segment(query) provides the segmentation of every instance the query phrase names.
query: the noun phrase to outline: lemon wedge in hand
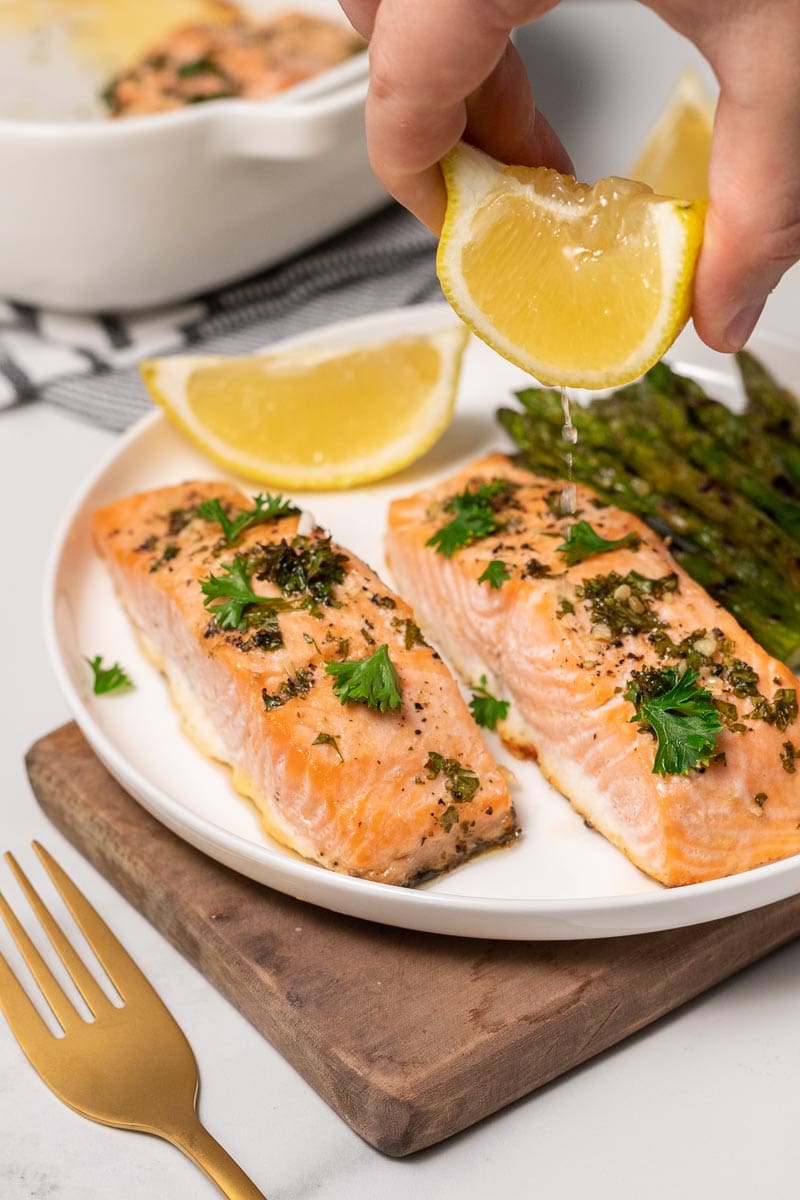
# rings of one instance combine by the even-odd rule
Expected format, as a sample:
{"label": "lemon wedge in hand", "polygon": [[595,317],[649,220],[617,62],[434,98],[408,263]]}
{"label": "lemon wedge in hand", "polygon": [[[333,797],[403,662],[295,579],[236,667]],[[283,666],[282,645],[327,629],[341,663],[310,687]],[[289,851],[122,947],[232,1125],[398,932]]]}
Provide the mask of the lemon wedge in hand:
{"label": "lemon wedge in hand", "polygon": [[461,361],[469,331],[460,325],[427,334],[410,335],[378,343],[320,348],[304,347],[246,357],[174,356],[143,362],[141,374],[153,399],[162,406],[169,418],[217,463],[246,478],[292,489],[340,489],[386,477],[419,458],[439,437],[452,419]]}
{"label": "lemon wedge in hand", "polygon": [[442,160],[448,203],[437,258],[438,277],[448,301],[470,328],[500,354],[548,384],[592,388],[615,386],[640,376],[663,354],[683,327],[690,312],[694,268],[702,240],[704,204],[658,197],[646,185],[618,178],[603,179],[590,187],[548,168],[508,167],[461,143]]}

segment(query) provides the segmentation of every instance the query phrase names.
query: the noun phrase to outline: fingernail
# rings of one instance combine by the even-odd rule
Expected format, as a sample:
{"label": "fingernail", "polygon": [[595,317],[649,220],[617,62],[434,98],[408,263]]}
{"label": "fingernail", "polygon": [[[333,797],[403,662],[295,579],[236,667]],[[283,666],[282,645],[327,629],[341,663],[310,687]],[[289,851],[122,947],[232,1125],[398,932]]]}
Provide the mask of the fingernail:
{"label": "fingernail", "polygon": [[766,299],[756,304],[750,305],[741,310],[728,326],[726,333],[726,340],[732,351],[738,351],[745,345],[753,331],[764,308]]}

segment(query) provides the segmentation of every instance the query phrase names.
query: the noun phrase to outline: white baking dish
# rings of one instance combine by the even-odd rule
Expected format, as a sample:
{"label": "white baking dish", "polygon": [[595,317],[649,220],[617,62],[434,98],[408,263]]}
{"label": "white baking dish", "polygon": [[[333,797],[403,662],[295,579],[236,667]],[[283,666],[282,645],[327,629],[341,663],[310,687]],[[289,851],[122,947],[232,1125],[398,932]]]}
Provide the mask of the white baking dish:
{"label": "white baking dish", "polygon": [[[380,206],[387,198],[368,166],[363,123],[368,68],[365,52],[307,82],[263,101],[223,100],[164,114],[113,121],[0,120],[0,295],[22,302],[79,311],[130,309],[161,304],[192,295],[268,265],[340,229]],[[336,0],[303,0],[290,6],[342,19]],[[246,6],[260,16],[288,9],[289,5],[261,0]]]}

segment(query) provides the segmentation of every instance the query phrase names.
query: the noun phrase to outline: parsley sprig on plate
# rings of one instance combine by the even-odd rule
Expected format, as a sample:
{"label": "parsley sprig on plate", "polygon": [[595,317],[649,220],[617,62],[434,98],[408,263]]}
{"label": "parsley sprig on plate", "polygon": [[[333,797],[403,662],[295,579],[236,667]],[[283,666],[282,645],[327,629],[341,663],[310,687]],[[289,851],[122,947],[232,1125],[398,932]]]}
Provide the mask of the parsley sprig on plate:
{"label": "parsley sprig on plate", "polygon": [[120,664],[115,662],[109,667],[103,667],[102,655],[98,655],[94,658],[85,660],[89,665],[93,674],[93,691],[96,696],[133,688],[132,681]]}
{"label": "parsley sprig on plate", "polygon": [[495,731],[498,720],[504,720],[507,716],[510,705],[509,701],[499,700],[486,689],[487,679],[486,675],[481,675],[480,680],[480,685],[472,689],[473,694],[469,704],[470,709],[475,720],[478,725]]}
{"label": "parsley sprig on plate", "polygon": [[401,707],[402,701],[400,679],[389,655],[388,646],[384,643],[366,659],[327,662],[325,672],[334,676],[333,691],[342,704],[350,702],[365,703],[369,707],[383,712]]}
{"label": "parsley sprig on plate", "polygon": [[717,738],[723,726],[710,692],[699,684],[697,673],[689,667],[680,675],[676,666],[662,669],[648,668],[633,672],[625,696],[637,709],[631,720],[651,730],[658,742],[653,772],[662,775],[683,775],[696,768],[707,765],[715,751]]}
{"label": "parsley sprig on plate", "polygon": [[227,514],[219,498],[207,499],[198,506],[197,514],[205,520],[218,523],[221,528],[225,542],[229,545],[234,544],[244,531],[254,526],[272,520],[299,513],[299,509],[280,494],[260,493],[254,499],[254,508],[245,510],[239,510],[233,518]]}
{"label": "parsley sprig on plate", "polygon": [[582,519],[570,526],[564,541],[556,549],[563,555],[568,566],[572,566],[592,556],[625,546],[635,549],[640,543],[640,537],[633,531],[618,539],[608,540],[597,533],[588,521]]}

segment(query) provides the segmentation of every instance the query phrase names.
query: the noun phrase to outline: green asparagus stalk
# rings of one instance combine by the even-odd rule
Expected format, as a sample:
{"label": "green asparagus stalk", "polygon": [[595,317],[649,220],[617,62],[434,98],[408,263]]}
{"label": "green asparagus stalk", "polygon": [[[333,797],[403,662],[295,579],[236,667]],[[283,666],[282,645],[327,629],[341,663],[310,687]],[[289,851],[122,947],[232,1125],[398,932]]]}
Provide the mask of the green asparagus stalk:
{"label": "green asparagus stalk", "polygon": [[[675,496],[704,516],[713,528],[720,531],[733,545],[746,540],[756,557],[778,570],[783,577],[800,587],[800,566],[797,549],[792,540],[773,520],[761,512],[745,497],[738,494],[724,482],[712,481],[692,464],[667,454],[653,442],[653,428],[636,419],[636,407],[632,405],[621,413],[613,411],[613,398],[573,411],[573,421],[578,431],[580,445],[606,449],[613,447],[615,456],[652,488],[664,496]],[[559,393],[543,388],[540,400],[537,389],[526,389],[516,394],[528,411],[559,427],[562,419]]]}
{"label": "green asparagus stalk", "polygon": [[[611,452],[580,442],[573,448],[563,443],[552,402],[554,395],[560,413],[558,394],[543,395],[543,408],[550,406],[550,420],[539,419],[530,412],[502,409],[497,418],[520,448],[522,460],[535,472],[556,479],[566,477],[566,450],[572,448],[574,477],[592,487],[601,499],[642,516],[661,536],[670,537],[672,553],[685,569],[724,604],[768,651],[787,661],[800,654],[800,601],[773,569],[752,557],[745,548],[731,545],[701,514],[674,497],[660,493],[632,474]],[[535,408],[534,396],[526,393],[529,410]]]}
{"label": "green asparagus stalk", "polygon": [[719,402],[709,398],[698,383],[675,372],[663,360],[650,369],[642,382],[658,394],[669,396],[683,403],[689,421],[709,434],[739,460],[761,474],[779,494],[800,501],[800,446],[773,433],[757,420],[748,417],[744,419]]}
{"label": "green asparagus stalk", "polygon": [[[647,375],[640,383],[640,400],[636,406],[636,418],[639,426],[652,422],[655,437],[660,432],[690,462],[707,476],[744,496],[762,512],[770,516],[779,527],[794,540],[800,542],[800,504],[777,491],[766,478],[753,468],[740,462],[724,445],[705,430],[693,426],[688,408],[691,401],[662,393],[653,386]],[[610,418],[616,413],[625,421],[627,410],[619,403],[607,412]]]}
{"label": "green asparagus stalk", "polygon": [[763,364],[747,351],[740,351],[736,357],[748,403],[748,415],[755,418],[766,427],[785,435],[790,435],[796,440],[800,440],[800,410],[796,399],[788,390],[780,386]]}

